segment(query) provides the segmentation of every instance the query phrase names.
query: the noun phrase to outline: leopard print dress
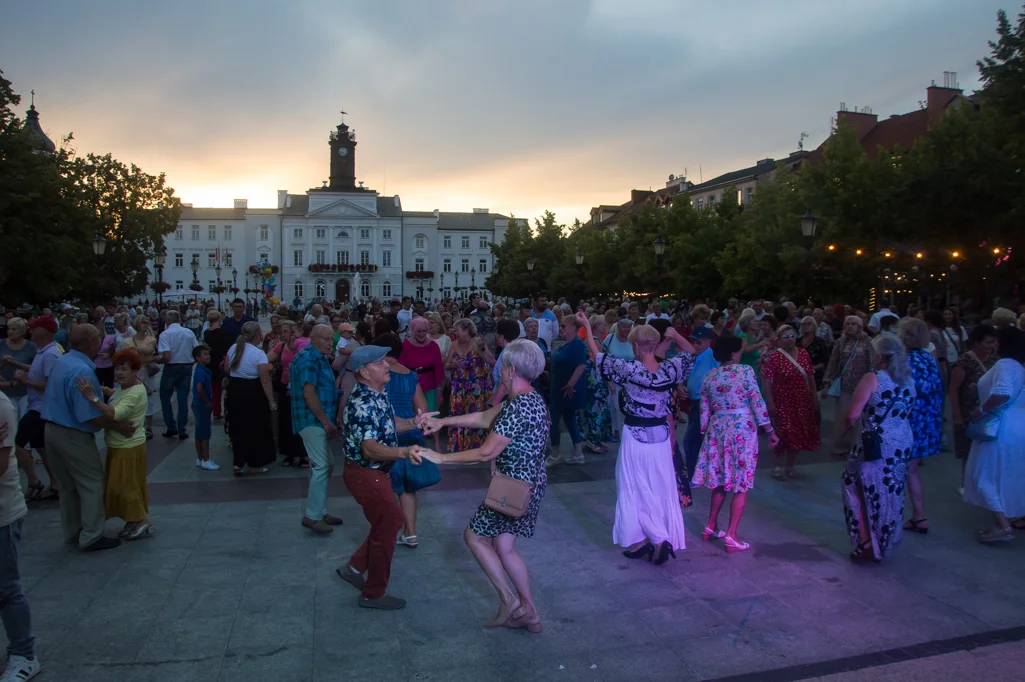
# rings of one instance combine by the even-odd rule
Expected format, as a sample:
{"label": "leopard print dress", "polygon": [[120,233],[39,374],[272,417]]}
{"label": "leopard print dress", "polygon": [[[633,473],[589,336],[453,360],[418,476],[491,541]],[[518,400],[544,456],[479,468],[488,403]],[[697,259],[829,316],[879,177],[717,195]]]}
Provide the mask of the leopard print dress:
{"label": "leopard print dress", "polygon": [[481,504],[469,522],[469,529],[478,536],[495,537],[502,534],[510,534],[528,538],[533,536],[537,517],[546,488],[547,478],[545,467],[546,442],[551,425],[547,404],[537,391],[530,391],[506,402],[495,421],[492,431],[512,440],[496,460],[496,470],[507,476],[532,483],[534,491],[526,513],[521,518],[513,518],[491,509]]}

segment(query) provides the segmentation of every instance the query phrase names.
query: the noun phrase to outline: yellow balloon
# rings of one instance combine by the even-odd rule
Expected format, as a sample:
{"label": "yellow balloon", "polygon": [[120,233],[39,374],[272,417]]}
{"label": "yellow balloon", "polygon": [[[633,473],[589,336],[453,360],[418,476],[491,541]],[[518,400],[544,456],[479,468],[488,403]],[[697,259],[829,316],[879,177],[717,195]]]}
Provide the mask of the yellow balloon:
{"label": "yellow balloon", "polygon": [[263,275],[268,278],[272,275],[272,271],[270,267],[267,267],[263,269]]}
{"label": "yellow balloon", "polygon": [[275,306],[280,305],[280,300],[277,298],[272,298],[271,300],[271,304]]}

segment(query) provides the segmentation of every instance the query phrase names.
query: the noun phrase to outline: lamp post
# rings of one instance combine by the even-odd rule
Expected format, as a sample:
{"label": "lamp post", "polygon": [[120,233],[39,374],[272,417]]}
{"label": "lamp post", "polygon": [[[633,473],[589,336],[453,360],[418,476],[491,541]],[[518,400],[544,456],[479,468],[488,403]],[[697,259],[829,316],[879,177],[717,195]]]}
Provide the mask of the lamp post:
{"label": "lamp post", "polygon": [[[158,274],[158,281],[163,282],[163,269],[165,258],[163,248],[154,255],[154,264]],[[157,293],[159,304],[162,308],[162,290]]]}
{"label": "lamp post", "polygon": [[429,285],[427,289],[428,295],[428,305],[427,307],[430,311],[430,307],[433,297],[433,293],[434,289],[433,286],[434,276],[433,273],[429,281]]}
{"label": "lamp post", "polygon": [[444,298],[445,294],[444,281],[444,273],[440,273],[440,278],[439,293],[440,297]]}
{"label": "lamp post", "polygon": [[244,292],[247,296],[250,292],[249,281],[248,275],[247,273],[244,277],[244,283],[245,285]]}
{"label": "lamp post", "polygon": [[[526,261],[526,264],[528,272],[528,280],[533,281],[531,276],[535,266],[535,260],[531,258]],[[531,305],[534,301],[534,291],[533,286],[528,292],[531,298]]]}
{"label": "lamp post", "polygon": [[477,288],[475,285],[475,278],[476,270],[473,268],[471,268],[471,286],[470,288],[471,292],[475,292]]}
{"label": "lamp post", "polygon": [[[662,273],[664,261],[664,255],[666,244],[666,242],[660,233],[653,243],[656,259],[657,270],[660,275]],[[578,254],[578,265],[582,264],[582,254]]]}
{"label": "lamp post", "polygon": [[460,289],[458,283],[458,279],[459,272],[457,271],[454,276],[455,276],[455,283],[453,287],[454,292],[457,299],[462,300],[459,295]]}
{"label": "lamp post", "polygon": [[107,240],[101,235],[97,235],[92,239],[92,243],[94,254],[98,257],[104,255],[106,247]]}
{"label": "lamp post", "polygon": [[193,255],[190,265],[193,275],[193,283],[198,285],[198,274],[199,264],[198,255]]}
{"label": "lamp post", "polygon": [[[233,282],[233,289],[237,289],[237,276],[238,272],[237,269],[233,268],[232,272]],[[233,295],[235,294],[234,290],[233,292],[232,291]]]}
{"label": "lamp post", "polygon": [[808,269],[810,269],[811,253],[818,222],[817,218],[808,208],[805,213],[800,219],[800,224],[806,247],[808,261],[804,279],[804,304],[807,304],[809,297],[809,278]]}
{"label": "lamp post", "polygon": [[221,295],[222,283],[221,276],[223,271],[219,261],[215,268],[215,272],[217,280],[217,294],[218,298],[217,309],[221,311]]}

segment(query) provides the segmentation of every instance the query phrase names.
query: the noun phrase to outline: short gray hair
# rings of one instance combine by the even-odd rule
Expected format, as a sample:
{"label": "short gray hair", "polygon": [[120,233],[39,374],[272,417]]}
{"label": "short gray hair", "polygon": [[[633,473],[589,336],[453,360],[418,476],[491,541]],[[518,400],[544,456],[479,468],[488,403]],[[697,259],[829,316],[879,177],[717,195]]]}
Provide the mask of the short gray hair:
{"label": "short gray hair", "polygon": [[165,312],[165,316],[168,323],[176,323],[180,321],[180,315],[178,311],[174,310],[168,310]]}
{"label": "short gray hair", "polygon": [[533,318],[529,318],[523,321],[524,330],[529,326],[539,327],[538,319]]}
{"label": "short gray hair", "polygon": [[122,324],[129,325],[129,316],[127,312],[117,313],[114,317],[114,322]]}
{"label": "short gray hair", "polygon": [[916,317],[904,317],[898,324],[898,336],[908,350],[925,349],[931,342],[931,336],[927,323]]}
{"label": "short gray hair", "polygon": [[878,335],[871,341],[871,345],[876,354],[886,359],[887,364],[885,369],[893,381],[900,386],[910,381],[912,377],[904,344],[896,335],[883,333]]}
{"label": "short gray hair", "polygon": [[536,343],[527,339],[518,339],[506,345],[501,355],[501,363],[503,367],[511,367],[518,377],[532,383],[539,377],[544,370],[545,366],[544,354]]}

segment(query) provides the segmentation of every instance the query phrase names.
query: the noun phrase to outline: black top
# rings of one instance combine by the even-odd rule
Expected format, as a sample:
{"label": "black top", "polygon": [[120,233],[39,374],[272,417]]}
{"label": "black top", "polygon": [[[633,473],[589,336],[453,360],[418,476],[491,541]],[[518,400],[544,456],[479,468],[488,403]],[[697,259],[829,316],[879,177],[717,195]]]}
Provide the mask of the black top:
{"label": "black top", "polygon": [[212,374],[212,380],[218,381],[222,378],[221,363],[233,343],[229,338],[228,333],[221,327],[214,329],[208,329],[204,334],[204,343],[211,347],[211,359],[210,366]]}

